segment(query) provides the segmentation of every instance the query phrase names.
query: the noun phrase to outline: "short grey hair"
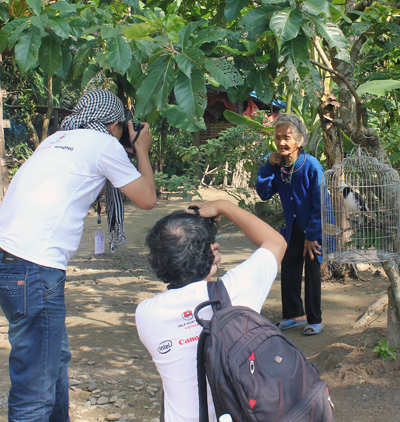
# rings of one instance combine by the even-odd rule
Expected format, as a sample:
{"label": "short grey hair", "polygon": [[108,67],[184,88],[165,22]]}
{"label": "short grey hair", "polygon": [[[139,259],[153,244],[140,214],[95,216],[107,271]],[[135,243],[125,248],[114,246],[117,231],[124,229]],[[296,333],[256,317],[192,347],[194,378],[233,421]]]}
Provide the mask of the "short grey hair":
{"label": "short grey hair", "polygon": [[299,147],[303,147],[307,145],[308,139],[305,126],[301,120],[297,115],[293,114],[282,113],[277,116],[274,122],[274,136],[275,136],[277,129],[282,126],[291,126],[293,136],[296,141],[296,143]]}

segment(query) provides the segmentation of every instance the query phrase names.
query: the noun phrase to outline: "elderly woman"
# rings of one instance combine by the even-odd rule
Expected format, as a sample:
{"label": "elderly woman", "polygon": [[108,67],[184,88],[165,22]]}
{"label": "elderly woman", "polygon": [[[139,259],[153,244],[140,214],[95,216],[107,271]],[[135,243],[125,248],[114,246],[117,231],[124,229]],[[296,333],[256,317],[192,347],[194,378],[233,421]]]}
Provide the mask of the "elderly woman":
{"label": "elderly woman", "polygon": [[[284,211],[285,221],[281,228],[281,233],[289,244],[281,265],[281,290],[283,319],[278,325],[281,330],[286,330],[307,323],[303,331],[306,335],[318,334],[323,328],[321,313],[321,289],[320,264],[322,260],[321,249],[321,212],[320,183],[323,172],[322,166],[317,159],[305,153],[303,149],[307,142],[305,126],[297,116],[288,114],[280,114],[275,121],[274,136],[277,152],[270,154],[265,164],[259,169],[257,178],[256,189],[261,199],[266,200],[270,199],[275,193],[279,193]],[[305,263],[305,313],[303,306],[301,295],[303,267]]]}

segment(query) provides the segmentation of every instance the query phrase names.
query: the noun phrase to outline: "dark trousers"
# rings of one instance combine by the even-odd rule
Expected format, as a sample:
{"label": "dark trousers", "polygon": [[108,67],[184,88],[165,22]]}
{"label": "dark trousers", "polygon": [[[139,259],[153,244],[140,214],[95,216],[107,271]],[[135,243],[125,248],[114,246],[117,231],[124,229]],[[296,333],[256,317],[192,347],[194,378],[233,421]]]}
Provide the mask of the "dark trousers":
{"label": "dark trousers", "polygon": [[[308,324],[316,324],[322,322],[321,314],[321,287],[320,264],[316,257],[312,261],[307,253],[304,259],[303,255],[305,236],[295,219],[294,221],[289,245],[281,264],[281,287],[282,309],[283,318],[287,319],[299,317],[306,315]],[[305,263],[305,313],[304,311],[301,296],[303,266]]]}

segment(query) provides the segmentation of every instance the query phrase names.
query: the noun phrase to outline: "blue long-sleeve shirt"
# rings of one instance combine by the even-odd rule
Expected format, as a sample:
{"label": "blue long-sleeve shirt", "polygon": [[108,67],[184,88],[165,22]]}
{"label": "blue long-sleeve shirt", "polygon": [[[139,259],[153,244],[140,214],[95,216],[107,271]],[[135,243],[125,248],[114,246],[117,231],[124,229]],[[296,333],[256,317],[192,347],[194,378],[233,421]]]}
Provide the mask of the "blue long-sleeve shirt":
{"label": "blue long-sleeve shirt", "polygon": [[285,225],[282,226],[280,231],[288,244],[291,236],[293,221],[296,220],[305,235],[305,239],[311,241],[318,241],[318,244],[322,245],[321,216],[321,201],[320,186],[323,169],[320,163],[316,158],[301,151],[301,152],[294,166],[291,182],[289,184],[281,180],[281,170],[280,166],[271,164],[268,160],[258,171],[256,190],[262,200],[270,199],[275,193],[279,193],[281,200],[285,218]]}

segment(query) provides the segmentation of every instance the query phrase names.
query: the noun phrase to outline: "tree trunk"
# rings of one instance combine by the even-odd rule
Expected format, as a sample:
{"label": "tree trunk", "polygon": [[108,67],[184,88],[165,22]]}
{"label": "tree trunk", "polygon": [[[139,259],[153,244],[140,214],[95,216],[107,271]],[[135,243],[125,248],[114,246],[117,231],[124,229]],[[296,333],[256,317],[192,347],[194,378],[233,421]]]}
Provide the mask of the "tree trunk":
{"label": "tree trunk", "polygon": [[228,186],[228,176],[227,178],[229,168],[228,163],[226,160],[225,165],[224,171],[225,169],[224,175],[225,173],[224,177],[223,184],[224,187]]}
{"label": "tree trunk", "polygon": [[29,131],[30,135],[30,139],[33,144],[34,144],[35,148],[40,144],[38,143],[40,143],[38,134],[33,124],[31,116],[28,116],[26,123],[28,131]]}
{"label": "tree trunk", "polygon": [[388,305],[388,296],[389,295],[385,294],[368,308],[366,312],[359,318],[353,326],[353,328],[360,328],[365,327],[369,325],[377,319],[386,309]]}
{"label": "tree trunk", "polygon": [[400,347],[400,316],[393,290],[393,286],[389,286],[388,291],[389,302],[388,309],[388,318],[387,325],[388,333],[387,340],[389,348],[394,346],[399,349]]}
{"label": "tree trunk", "polygon": [[337,117],[339,104],[333,94],[328,94],[326,99],[318,108],[318,113],[320,118],[324,141],[325,149],[325,154],[327,158],[327,165],[328,169],[332,169],[333,165],[341,163],[344,155],[343,150],[343,138],[341,130],[333,125],[333,123]]}
{"label": "tree trunk", "polygon": [[43,121],[42,130],[41,141],[42,141],[47,138],[48,134],[48,131],[50,120],[53,114],[54,109],[54,105],[52,91],[52,77],[49,76],[48,79],[47,89],[48,93],[48,101],[46,114]]}
{"label": "tree trunk", "polygon": [[[359,58],[360,51],[367,38],[363,35],[355,39],[351,47],[351,59],[350,63],[335,59],[336,50],[330,49],[330,56],[332,65],[331,72],[333,78],[339,88],[339,118],[334,119],[333,124],[344,132],[350,138],[352,142],[359,146],[364,147],[382,164],[386,164],[391,168],[391,163],[384,149],[376,132],[372,129],[368,127],[367,115],[366,110],[362,108],[362,102],[356,92],[356,87],[355,74],[354,70]],[[388,331],[388,335],[392,343],[399,347],[400,342],[400,277],[397,268],[392,261],[382,263],[383,267],[390,281],[389,293]],[[346,5],[353,9],[354,6],[353,2],[346,2]],[[366,6],[364,1],[361,6]],[[322,66],[325,71],[327,67]]]}

